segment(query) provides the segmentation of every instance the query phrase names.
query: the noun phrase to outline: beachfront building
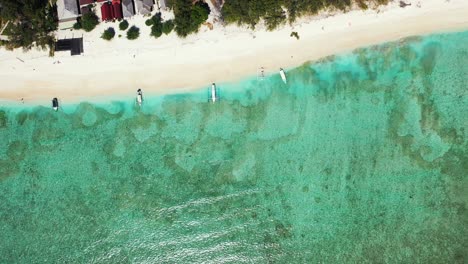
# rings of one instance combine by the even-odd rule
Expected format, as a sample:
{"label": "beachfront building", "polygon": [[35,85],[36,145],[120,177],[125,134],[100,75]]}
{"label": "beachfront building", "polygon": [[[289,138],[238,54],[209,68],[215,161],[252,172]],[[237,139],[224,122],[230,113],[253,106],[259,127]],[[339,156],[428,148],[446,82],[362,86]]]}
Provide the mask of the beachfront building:
{"label": "beachfront building", "polygon": [[95,0],[79,0],[79,2],[81,13],[82,16],[86,14],[87,13],[93,12],[91,6],[94,4]]}
{"label": "beachfront building", "polygon": [[131,16],[135,15],[135,11],[134,4],[133,0],[122,0],[122,13],[124,18],[133,17]]}
{"label": "beachfront building", "polygon": [[167,8],[167,0],[158,0],[158,6],[160,10],[163,9],[161,10],[166,10]]}
{"label": "beachfront building", "polygon": [[93,11],[92,10],[89,6],[82,6],[81,9],[81,15],[84,15]]}
{"label": "beachfront building", "polygon": [[96,1],[92,0],[79,0],[80,7],[89,5],[94,3]]}
{"label": "beachfront building", "polygon": [[139,14],[146,15],[150,14],[153,9],[154,3],[154,1],[152,0],[135,0],[136,10],[137,13]]}
{"label": "beachfront building", "polygon": [[120,0],[115,0],[112,2],[106,2],[101,5],[101,17],[103,21],[112,21],[116,19],[120,19],[123,18],[122,14],[122,10]]}
{"label": "beachfront building", "polygon": [[69,51],[72,56],[76,55],[80,55],[84,51],[83,46],[83,38],[71,38],[69,39],[61,39],[56,41],[55,44],[55,52],[68,51]]}
{"label": "beachfront building", "polygon": [[113,20],[113,16],[112,12],[113,12],[112,8],[112,4],[110,2],[106,2],[101,5],[101,17],[102,21],[109,21]]}
{"label": "beachfront building", "polygon": [[80,15],[78,4],[79,3],[75,0],[57,0],[56,4],[57,6],[57,11],[59,23],[59,29],[67,29],[72,28],[75,23],[76,23],[77,19]]}
{"label": "beachfront building", "polygon": [[114,19],[122,19],[123,17],[122,12],[122,8],[120,0],[112,0],[113,11],[113,15]]}

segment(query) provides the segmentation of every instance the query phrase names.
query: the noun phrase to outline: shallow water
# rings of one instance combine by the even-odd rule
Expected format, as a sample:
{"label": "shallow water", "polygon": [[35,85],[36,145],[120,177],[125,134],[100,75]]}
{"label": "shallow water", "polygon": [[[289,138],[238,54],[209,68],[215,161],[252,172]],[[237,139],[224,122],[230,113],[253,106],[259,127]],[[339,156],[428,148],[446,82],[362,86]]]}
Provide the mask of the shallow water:
{"label": "shallow water", "polygon": [[0,263],[308,263],[463,263],[467,261],[468,232],[468,155],[467,151],[468,111],[468,32],[418,38],[357,50],[351,54],[332,57],[287,71],[287,86],[276,73],[262,81],[252,78],[235,83],[219,84],[222,100],[217,104],[207,103],[207,92],[147,98],[142,109],[127,101],[67,106],[56,114],[48,107],[13,107],[0,109]]}

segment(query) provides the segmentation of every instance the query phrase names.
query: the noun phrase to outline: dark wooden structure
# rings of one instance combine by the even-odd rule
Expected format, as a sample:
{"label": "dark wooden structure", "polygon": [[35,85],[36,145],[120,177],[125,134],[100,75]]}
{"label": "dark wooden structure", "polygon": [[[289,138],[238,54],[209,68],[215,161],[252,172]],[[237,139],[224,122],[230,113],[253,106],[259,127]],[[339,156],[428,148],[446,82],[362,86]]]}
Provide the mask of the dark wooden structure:
{"label": "dark wooden structure", "polygon": [[83,47],[83,39],[82,37],[80,38],[62,39],[57,41],[55,44],[55,51],[65,51],[70,50],[72,56],[77,55],[79,55],[84,52]]}

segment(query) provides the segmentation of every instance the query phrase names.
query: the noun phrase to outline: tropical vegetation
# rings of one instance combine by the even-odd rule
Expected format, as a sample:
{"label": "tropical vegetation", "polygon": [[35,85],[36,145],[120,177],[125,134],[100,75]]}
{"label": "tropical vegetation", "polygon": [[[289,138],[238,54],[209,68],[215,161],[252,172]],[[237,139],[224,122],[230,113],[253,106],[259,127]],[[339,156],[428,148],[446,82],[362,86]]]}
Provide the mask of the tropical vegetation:
{"label": "tropical vegetation", "polygon": [[194,1],[188,0],[173,0],[171,4],[175,15],[174,24],[176,33],[181,37],[185,37],[190,34],[198,31],[200,27],[208,18],[210,11],[209,6],[205,2],[199,1],[194,4],[191,3]]}
{"label": "tropical vegetation", "polygon": [[262,20],[264,21],[267,29],[271,30],[288,21],[293,22],[300,16],[317,14],[320,10],[338,10],[345,11],[349,10],[355,1],[361,9],[366,9],[370,6],[376,6],[387,3],[391,0],[358,0],[354,1],[350,0],[226,0],[222,8],[222,13],[224,21],[228,23],[234,23],[240,25],[247,25],[253,29]]}
{"label": "tropical vegetation", "polygon": [[138,38],[140,34],[140,29],[138,27],[134,26],[133,26],[129,28],[127,32],[127,39],[132,40],[133,40]]}
{"label": "tropical vegetation", "polygon": [[[221,11],[223,22],[249,26],[254,29],[262,20],[268,30],[273,30],[282,24],[295,21],[300,16],[317,14],[320,10],[335,10],[348,11],[354,3],[361,9],[371,8],[387,3],[391,0],[225,0]],[[54,32],[57,28],[57,14],[55,0],[0,0],[0,27],[9,24],[3,34],[8,36],[9,40],[0,42],[9,49],[20,48],[29,49],[34,45],[44,48],[48,46],[52,48],[54,43]],[[198,31],[200,27],[208,18],[210,11],[209,6],[202,0],[167,0],[167,6],[173,10],[175,19],[163,22],[159,13],[147,20],[145,24],[151,27],[151,35],[158,38],[163,34],[169,34],[173,29],[181,38]],[[94,12],[84,14],[73,26],[74,29],[82,29],[89,32],[99,24],[99,20]],[[140,33],[138,27],[132,26],[127,32],[127,39],[137,39]],[[129,23],[124,19],[119,25],[119,29],[123,31],[128,29]],[[103,38],[111,38],[115,36],[108,28],[103,34]],[[294,32],[290,36],[299,38],[298,34]]]}
{"label": "tropical vegetation", "polygon": [[81,23],[78,21],[75,23],[74,22],[73,29],[77,30],[82,29]]}
{"label": "tropical vegetation", "polygon": [[150,20],[151,20],[151,36],[153,36],[157,38],[161,36],[162,34],[162,20],[161,15],[160,13],[156,13]]}
{"label": "tropical vegetation", "polygon": [[174,27],[174,23],[173,20],[168,20],[164,22],[163,21],[162,28],[162,32],[167,35],[168,34],[172,31]]}
{"label": "tropical vegetation", "polygon": [[80,21],[82,29],[88,32],[92,31],[99,23],[99,19],[95,13],[93,12],[88,12],[81,17]]}
{"label": "tropical vegetation", "polygon": [[119,25],[119,29],[123,31],[127,29],[129,26],[129,24],[127,20],[124,20],[120,22]]}
{"label": "tropical vegetation", "polygon": [[101,37],[106,40],[110,40],[115,37],[115,32],[114,28],[110,27],[104,31]]}
{"label": "tropical vegetation", "polygon": [[0,25],[5,25],[8,23],[7,31],[2,32],[9,37],[9,42],[2,42],[8,49],[12,49],[21,47],[26,50],[30,49],[34,45],[45,49],[48,47],[52,48],[54,44],[54,38],[53,33],[57,28],[57,18],[56,5],[44,0],[0,0]]}

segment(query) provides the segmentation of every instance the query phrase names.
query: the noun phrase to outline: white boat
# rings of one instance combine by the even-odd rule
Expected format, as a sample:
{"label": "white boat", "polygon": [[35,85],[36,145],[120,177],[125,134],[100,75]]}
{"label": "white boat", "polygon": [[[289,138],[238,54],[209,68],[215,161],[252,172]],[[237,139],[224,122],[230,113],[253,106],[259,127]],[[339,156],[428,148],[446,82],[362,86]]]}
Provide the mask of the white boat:
{"label": "white boat", "polygon": [[139,89],[138,88],[137,93],[136,101],[140,107],[142,104],[143,98],[141,89]]}
{"label": "white boat", "polygon": [[52,101],[52,107],[54,111],[58,111],[59,105],[58,99],[57,98],[53,98]]}
{"label": "white boat", "polygon": [[282,79],[285,84],[287,83],[287,81],[285,73],[283,69],[281,68],[280,67],[280,72],[279,72]]}
{"label": "white boat", "polygon": [[219,99],[218,97],[216,85],[215,83],[212,83],[211,89],[211,93],[210,100],[213,104],[214,103]]}

